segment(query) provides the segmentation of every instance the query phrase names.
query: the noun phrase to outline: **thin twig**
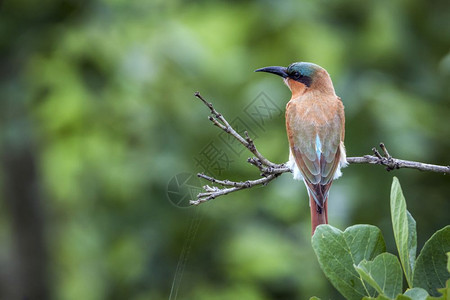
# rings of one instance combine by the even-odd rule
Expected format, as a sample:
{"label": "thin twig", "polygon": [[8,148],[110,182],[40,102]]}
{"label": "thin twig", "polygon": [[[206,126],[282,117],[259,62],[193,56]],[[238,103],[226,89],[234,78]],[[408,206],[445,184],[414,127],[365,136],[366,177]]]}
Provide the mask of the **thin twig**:
{"label": "thin twig", "polygon": [[208,102],[203,98],[199,92],[197,92],[193,95],[198,98],[209,108],[212,115],[208,118],[217,126],[235,138],[257,157],[261,162],[267,166],[276,167],[276,164],[272,163],[259,153],[251,139],[247,140],[245,139],[231,127],[227,120],[223,116],[223,115],[217,112],[214,108],[212,104]]}
{"label": "thin twig", "polygon": [[203,187],[205,192],[197,195],[198,200],[191,200],[190,203],[192,205],[197,205],[227,194],[244,189],[250,188],[259,185],[267,185],[271,181],[280,175],[282,173],[277,173],[255,180],[250,180],[243,182],[234,182],[227,180],[218,180],[212,177],[199,173],[198,176],[212,182],[220,185],[230,187],[226,188],[220,189],[216,187],[211,187],[207,185]]}
{"label": "thin twig", "polygon": [[416,169],[422,171],[426,171],[446,174],[450,172],[450,166],[443,166],[412,161],[403,160],[394,158],[389,159],[385,157],[379,158],[375,156],[367,155],[361,157],[350,157],[346,159],[349,164],[374,164],[386,166],[387,172],[395,169],[406,168]]}
{"label": "thin twig", "polygon": [[[223,188],[206,185],[202,188],[206,191],[197,195],[197,200],[190,200],[190,205],[198,205],[209,200],[241,190],[251,188],[258,185],[264,186],[282,174],[293,171],[285,164],[277,164],[270,161],[261,154],[257,149],[253,141],[249,136],[247,131],[244,131],[244,137],[237,133],[223,116],[223,115],[216,111],[212,104],[208,102],[201,96],[199,92],[195,92],[195,97],[199,98],[209,109],[212,115],[208,118],[214,125],[220,128],[235,138],[249,150],[256,157],[248,158],[247,161],[258,168],[261,172],[259,179],[236,182],[228,180],[220,180],[201,173],[197,174],[197,176],[223,187]],[[450,173],[450,166],[443,166],[404,160],[393,158],[389,153],[384,143],[380,143],[379,145],[384,155],[383,157],[376,148],[372,148],[374,155],[366,155],[362,157],[348,157],[346,161],[350,164],[376,164],[385,166],[387,171],[403,168],[410,168],[424,171],[428,171],[447,174]]]}
{"label": "thin twig", "polygon": [[380,143],[379,145],[383,152],[386,158],[389,158],[387,159],[391,158],[391,156],[388,151],[384,144],[385,143]]}

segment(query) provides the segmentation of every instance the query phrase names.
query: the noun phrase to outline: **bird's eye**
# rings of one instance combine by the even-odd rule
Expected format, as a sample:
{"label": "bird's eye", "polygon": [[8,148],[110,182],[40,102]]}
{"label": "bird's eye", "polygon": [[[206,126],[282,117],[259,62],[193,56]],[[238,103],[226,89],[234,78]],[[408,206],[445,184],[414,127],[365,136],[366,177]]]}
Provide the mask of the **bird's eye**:
{"label": "bird's eye", "polygon": [[296,71],[294,72],[293,72],[292,76],[295,80],[296,79],[300,78],[301,74],[297,71]]}

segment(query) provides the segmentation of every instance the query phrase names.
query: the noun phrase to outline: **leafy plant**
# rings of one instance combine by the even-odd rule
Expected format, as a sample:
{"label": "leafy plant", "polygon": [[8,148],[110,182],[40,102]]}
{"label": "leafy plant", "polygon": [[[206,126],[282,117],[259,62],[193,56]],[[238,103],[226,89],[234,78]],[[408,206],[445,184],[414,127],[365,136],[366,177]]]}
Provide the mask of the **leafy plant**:
{"label": "leafy plant", "polygon": [[[417,238],[415,220],[407,210],[406,203],[399,181],[394,177],[391,190],[390,204],[394,236],[400,260],[395,255],[385,252],[385,243],[380,229],[371,225],[354,225],[342,231],[329,225],[320,225],[312,238],[312,245],[318,259],[321,268],[334,287],[347,299],[410,300],[424,300],[439,299],[446,300],[450,295],[450,262],[447,257],[450,253],[450,226],[447,226],[433,234],[426,243],[416,260]],[[403,281],[402,270],[405,276],[408,287],[403,294]],[[310,299],[320,299],[314,297]]]}

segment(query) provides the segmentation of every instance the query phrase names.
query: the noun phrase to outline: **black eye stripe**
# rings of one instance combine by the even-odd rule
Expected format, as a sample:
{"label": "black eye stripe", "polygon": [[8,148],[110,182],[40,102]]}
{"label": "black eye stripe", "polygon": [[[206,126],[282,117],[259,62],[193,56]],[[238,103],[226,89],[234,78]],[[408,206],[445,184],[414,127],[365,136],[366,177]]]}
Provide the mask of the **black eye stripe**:
{"label": "black eye stripe", "polygon": [[290,77],[294,79],[298,79],[302,77],[303,77],[300,72],[296,71],[295,71],[291,73],[290,76]]}
{"label": "black eye stripe", "polygon": [[290,73],[289,77],[294,80],[300,82],[304,84],[308,87],[310,87],[312,82],[312,80],[309,76],[305,76],[300,73],[301,72],[295,71]]}

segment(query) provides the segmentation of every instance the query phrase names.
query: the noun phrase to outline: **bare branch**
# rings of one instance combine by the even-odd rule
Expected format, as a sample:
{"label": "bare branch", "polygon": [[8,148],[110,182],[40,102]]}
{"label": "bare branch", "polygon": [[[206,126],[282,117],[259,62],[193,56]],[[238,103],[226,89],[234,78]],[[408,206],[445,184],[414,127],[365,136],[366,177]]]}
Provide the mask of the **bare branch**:
{"label": "bare branch", "polygon": [[259,185],[267,185],[271,181],[282,174],[280,173],[275,173],[265,177],[255,180],[250,180],[243,182],[235,182],[227,180],[218,180],[214,178],[201,173],[199,173],[198,176],[214,183],[224,186],[230,187],[221,189],[216,187],[212,187],[207,185],[203,187],[205,192],[197,195],[198,200],[191,200],[190,203],[192,205],[197,205],[227,194],[244,189],[250,188]]}
{"label": "bare branch", "polygon": [[277,165],[271,162],[264,157],[259,152],[256,148],[252,140],[248,136],[248,132],[246,135],[248,138],[248,140],[245,139],[231,127],[227,120],[223,116],[223,115],[217,112],[214,108],[212,104],[208,102],[201,96],[199,92],[197,92],[193,95],[198,98],[209,108],[212,115],[208,118],[217,126],[235,138],[242,144],[260,160],[263,164],[267,166],[276,167]]}
{"label": "bare branch", "polygon": [[[247,131],[244,132],[244,137],[234,130],[222,114],[216,111],[212,104],[208,102],[201,96],[199,92],[195,92],[195,97],[199,98],[209,109],[212,115],[208,118],[214,125],[220,128],[235,138],[251,152],[255,157],[248,158],[248,162],[258,168],[261,173],[259,179],[236,182],[228,180],[220,180],[201,173],[197,174],[197,176],[218,185],[222,186],[222,188],[206,185],[202,188],[206,191],[197,195],[197,200],[190,200],[190,205],[198,205],[209,200],[241,190],[251,188],[258,185],[266,185],[282,174],[293,171],[285,164],[277,164],[270,161],[261,154],[257,149],[253,141],[249,136]],[[366,155],[362,157],[348,157],[346,161],[350,164],[376,164],[385,166],[387,171],[403,168],[410,168],[424,171],[428,171],[447,174],[450,173],[450,166],[443,166],[423,163],[392,158],[383,142],[379,144],[384,156],[374,147],[372,150],[375,155]]]}
{"label": "bare branch", "polygon": [[386,166],[386,170],[389,171],[402,168],[408,168],[415,169],[423,171],[427,171],[446,174],[450,172],[450,166],[443,166],[424,163],[412,161],[403,160],[390,157],[390,159],[385,157],[378,158],[377,156],[366,155],[362,157],[351,157],[347,158],[348,164],[376,164]]}

